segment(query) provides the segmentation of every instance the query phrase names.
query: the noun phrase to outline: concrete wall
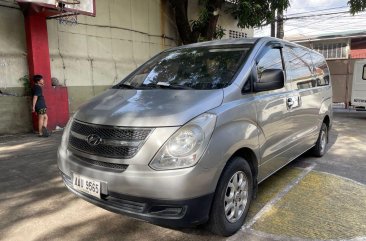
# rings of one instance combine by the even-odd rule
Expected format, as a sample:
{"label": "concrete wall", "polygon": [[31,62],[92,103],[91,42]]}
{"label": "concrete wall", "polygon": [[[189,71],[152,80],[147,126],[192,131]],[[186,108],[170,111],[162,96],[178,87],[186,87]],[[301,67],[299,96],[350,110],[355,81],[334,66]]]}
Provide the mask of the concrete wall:
{"label": "concrete wall", "polygon": [[[77,16],[79,24],[74,26],[66,25],[60,25],[57,20],[48,20],[48,31],[51,65],[51,75],[59,80],[61,84],[66,85],[69,91],[69,101],[71,114],[83,103],[120,80],[133,70],[155,54],[167,48],[175,46],[179,43],[175,22],[166,0],[96,0],[96,17]],[[19,96],[24,94],[23,84],[18,79],[28,74],[26,42],[25,37],[24,19],[23,14],[16,3],[12,0],[0,0],[0,90],[4,93],[8,93]],[[1,116],[0,125],[0,134],[29,131],[32,124],[26,119],[22,122],[12,123],[14,113],[27,114],[24,108],[30,106],[26,98],[5,96],[0,94],[0,103],[14,103],[14,105],[8,104],[0,104],[0,111]],[[9,131],[9,127],[16,128]],[[13,100],[19,98],[17,102]]]}
{"label": "concrete wall", "polygon": [[0,134],[12,134],[32,131],[32,122],[31,107],[30,109],[31,103],[31,97],[8,96],[4,97],[0,97],[1,108],[0,109]]}
{"label": "concrete wall", "polygon": [[[97,17],[78,16],[79,25],[73,26],[61,25],[55,20],[48,20],[48,28],[52,77],[56,77],[60,82],[68,87],[71,113],[75,111],[82,103],[124,78],[128,74],[151,57],[165,49],[176,46],[178,37],[174,20],[168,7],[166,1],[154,0],[96,0]],[[161,38],[162,34],[167,38]]]}
{"label": "concrete wall", "polygon": [[0,90],[4,93],[10,93],[17,96],[0,95],[0,134],[26,132],[31,130],[31,124],[30,103],[27,97],[18,97],[24,94],[23,84],[18,79],[28,74],[28,69],[27,65],[25,37],[23,16],[22,12],[10,3],[4,7],[0,7]]}
{"label": "concrete wall", "polygon": [[22,12],[18,9],[9,7],[0,7],[0,91],[14,93],[19,95],[23,94],[21,87],[23,86],[19,79],[23,76],[28,74],[28,71],[26,55],[26,47],[24,27],[24,21]]}

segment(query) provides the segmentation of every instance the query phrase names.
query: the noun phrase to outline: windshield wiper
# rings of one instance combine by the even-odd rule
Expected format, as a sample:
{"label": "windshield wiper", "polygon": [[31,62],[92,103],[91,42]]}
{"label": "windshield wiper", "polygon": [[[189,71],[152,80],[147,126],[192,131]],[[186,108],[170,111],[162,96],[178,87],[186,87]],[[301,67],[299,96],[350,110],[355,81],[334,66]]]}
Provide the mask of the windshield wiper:
{"label": "windshield wiper", "polygon": [[112,87],[115,88],[120,88],[131,89],[135,89],[135,87],[134,86],[122,83],[118,84]]}
{"label": "windshield wiper", "polygon": [[159,83],[155,84],[161,88],[172,89],[193,89],[190,87],[181,85],[177,85],[171,84],[164,82],[157,82]]}

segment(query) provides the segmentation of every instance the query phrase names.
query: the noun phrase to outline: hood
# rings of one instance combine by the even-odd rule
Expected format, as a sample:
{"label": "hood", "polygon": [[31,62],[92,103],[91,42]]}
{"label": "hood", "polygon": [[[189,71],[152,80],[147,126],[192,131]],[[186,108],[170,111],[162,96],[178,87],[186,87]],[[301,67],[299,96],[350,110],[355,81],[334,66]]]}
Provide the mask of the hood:
{"label": "hood", "polygon": [[144,90],[122,89],[110,89],[101,94],[82,106],[76,114],[75,119],[85,122],[104,125],[124,126],[133,127],[155,127],[180,126],[202,113],[219,106],[223,100],[223,89],[209,90],[184,90],[158,89]]}

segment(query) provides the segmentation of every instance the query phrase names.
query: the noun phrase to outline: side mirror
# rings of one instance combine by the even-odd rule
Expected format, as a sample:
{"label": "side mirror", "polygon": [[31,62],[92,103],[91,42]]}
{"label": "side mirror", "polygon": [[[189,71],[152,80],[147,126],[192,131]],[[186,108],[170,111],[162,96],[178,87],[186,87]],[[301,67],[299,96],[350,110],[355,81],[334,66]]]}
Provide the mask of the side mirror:
{"label": "side mirror", "polygon": [[273,90],[278,89],[284,87],[284,74],[283,70],[277,69],[267,69],[262,72],[260,76],[258,76],[258,81],[254,83],[254,91],[257,92]]}

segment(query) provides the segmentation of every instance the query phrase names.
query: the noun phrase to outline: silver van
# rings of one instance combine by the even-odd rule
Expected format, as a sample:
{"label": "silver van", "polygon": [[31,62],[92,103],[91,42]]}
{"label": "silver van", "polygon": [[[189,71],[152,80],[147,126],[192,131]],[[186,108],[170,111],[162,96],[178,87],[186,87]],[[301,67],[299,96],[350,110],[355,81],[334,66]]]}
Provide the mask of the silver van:
{"label": "silver van", "polygon": [[306,151],[311,150],[314,155],[319,157],[325,154],[329,130],[332,123],[332,92],[329,72],[325,59],[319,53],[295,44],[273,38],[255,38],[213,41],[182,46],[164,51],[152,58],[110,89],[83,105],[71,119],[65,128],[58,154],[58,165],[64,182],[69,189],[82,198],[105,209],[164,226],[175,227],[194,226],[205,223],[214,233],[226,236],[233,234],[242,226],[259,183]]}

